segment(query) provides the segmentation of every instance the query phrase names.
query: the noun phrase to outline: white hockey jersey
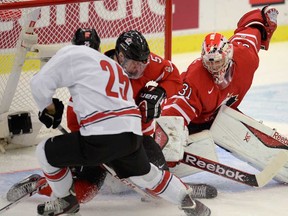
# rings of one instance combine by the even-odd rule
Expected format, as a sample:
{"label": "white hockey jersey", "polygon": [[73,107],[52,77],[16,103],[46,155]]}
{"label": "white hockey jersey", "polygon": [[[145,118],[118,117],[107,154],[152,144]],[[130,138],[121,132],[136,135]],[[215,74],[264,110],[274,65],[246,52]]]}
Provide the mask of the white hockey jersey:
{"label": "white hockey jersey", "polygon": [[128,76],[124,73],[122,68],[115,61],[93,49],[85,46],[81,46],[69,45],[59,50],[39,72],[31,80],[30,85],[34,99],[40,111],[44,110],[48,105],[52,103],[52,98],[57,88],[67,87],[73,99],[73,107],[81,126],[80,133],[85,136],[92,135],[115,134],[126,132],[132,132],[142,136],[141,127],[141,116],[139,110],[134,101],[133,96],[133,91]]}

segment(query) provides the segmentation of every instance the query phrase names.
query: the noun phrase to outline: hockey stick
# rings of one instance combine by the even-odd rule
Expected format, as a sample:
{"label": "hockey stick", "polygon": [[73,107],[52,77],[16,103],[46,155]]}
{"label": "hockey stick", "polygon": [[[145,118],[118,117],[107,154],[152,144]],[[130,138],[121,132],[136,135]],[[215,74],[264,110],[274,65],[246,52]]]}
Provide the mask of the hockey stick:
{"label": "hockey stick", "polygon": [[[172,131],[174,130],[178,132],[178,136],[185,135],[181,129],[183,122],[183,118],[177,119],[174,117],[169,117],[157,122],[156,130],[157,136],[157,142],[162,149],[168,145],[170,152],[168,151],[168,156],[176,159],[173,161],[178,161],[184,164],[221,176],[240,183],[255,187],[261,187],[267,184],[270,180],[276,176],[287,162],[288,160],[288,155],[286,151],[277,151],[271,159],[265,161],[265,165],[259,173],[253,174],[242,171],[218,162],[217,157],[215,158],[213,154],[215,152],[214,148],[209,150],[203,150],[203,145],[208,149],[209,145],[215,146],[215,144],[218,144],[216,139],[212,136],[220,133],[217,129],[211,132],[211,128],[208,132],[203,131],[196,134],[189,135],[187,140],[188,146],[195,142],[197,147],[199,144],[199,149],[195,148],[191,145],[190,151],[184,149],[184,153],[178,146],[182,146],[179,142],[179,136],[173,139],[169,139],[169,133],[176,133]],[[272,143],[274,148],[281,146],[282,147],[284,141],[281,143],[269,137],[270,146],[272,149]],[[227,146],[232,146],[233,140],[229,141],[227,137],[224,137]],[[188,175],[190,171],[183,171],[182,174]],[[222,119],[221,123],[225,126],[225,121]],[[219,145],[226,149],[230,150],[229,148],[225,148],[225,146]],[[269,142],[266,142],[266,146],[268,146]],[[177,130],[177,125],[180,129],[180,130]],[[236,116],[231,114],[234,118]],[[176,139],[177,144],[174,143]],[[195,153],[193,155],[189,152]]]}
{"label": "hockey stick", "polygon": [[34,190],[29,193],[26,194],[16,200],[12,202],[11,202],[2,208],[0,210],[0,214],[1,214],[5,212],[13,207],[19,203],[27,199],[37,193],[44,187],[46,187],[48,183],[46,182],[41,185],[37,186]]}
{"label": "hockey stick", "polygon": [[[108,173],[116,179],[120,181],[125,185],[127,186],[136,192],[144,198],[143,200],[149,200],[157,198],[157,197],[146,191],[138,186],[128,179],[120,179],[115,172],[115,171],[105,164],[102,164],[103,168],[105,168]],[[63,134],[67,134],[68,132],[67,130],[60,125],[59,124],[58,128]]]}
{"label": "hockey stick", "polygon": [[[114,171],[113,169],[112,169],[108,166],[104,164],[102,164],[103,166],[107,171],[110,174],[116,179],[122,182],[122,183],[130,188],[142,196],[142,199],[140,200],[146,201],[157,198],[159,198],[142,189],[136,185],[128,179],[120,179]],[[49,183],[45,182],[41,185],[37,186],[34,190],[29,193],[26,194],[14,201],[8,204],[0,209],[0,214],[4,213],[5,212],[15,206],[19,203],[26,200],[27,199],[35,194],[37,194],[42,188],[47,186],[47,184]],[[69,132],[59,124],[58,129],[60,131],[62,132],[60,133],[66,134]]]}
{"label": "hockey stick", "polygon": [[136,185],[128,179],[120,179],[115,172],[115,171],[105,164],[102,164],[103,166],[109,173],[111,175],[115,178],[122,182],[125,185],[129,187],[140,195],[142,196],[142,198],[141,200],[145,201],[153,199],[155,199],[159,198],[153,195],[141,188]]}
{"label": "hockey stick", "polygon": [[184,157],[180,162],[193,167],[218,175],[243,184],[255,187],[262,187],[268,183],[278,172],[288,160],[288,154],[285,152],[280,152],[276,155],[274,157],[265,168],[260,172],[256,174],[253,174],[239,170],[234,168],[206,158],[202,157],[186,152],[184,152]]}

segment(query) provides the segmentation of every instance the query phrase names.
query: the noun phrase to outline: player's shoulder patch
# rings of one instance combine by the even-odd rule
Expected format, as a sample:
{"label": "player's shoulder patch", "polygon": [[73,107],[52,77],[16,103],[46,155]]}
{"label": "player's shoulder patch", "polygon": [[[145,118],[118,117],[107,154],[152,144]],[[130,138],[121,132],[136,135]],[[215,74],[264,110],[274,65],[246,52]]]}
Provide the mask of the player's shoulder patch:
{"label": "player's shoulder patch", "polygon": [[170,66],[166,66],[164,67],[164,71],[170,73],[174,70],[173,69],[172,65]]}

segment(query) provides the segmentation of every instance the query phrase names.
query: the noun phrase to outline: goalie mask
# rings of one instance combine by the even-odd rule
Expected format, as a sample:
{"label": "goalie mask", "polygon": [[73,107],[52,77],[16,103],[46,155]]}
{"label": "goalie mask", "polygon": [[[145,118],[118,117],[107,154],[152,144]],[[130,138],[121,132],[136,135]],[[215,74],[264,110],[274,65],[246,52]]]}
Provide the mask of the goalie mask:
{"label": "goalie mask", "polygon": [[100,38],[97,33],[95,29],[89,29],[79,28],[75,33],[73,38],[72,40],[72,44],[77,45],[84,45],[92,48],[98,51],[100,51]]}
{"label": "goalie mask", "polygon": [[149,58],[150,52],[148,44],[146,40],[143,35],[139,32],[135,30],[131,30],[127,32],[123,32],[118,38],[116,42],[116,53],[118,61],[123,68],[130,79],[136,79],[141,78],[143,74],[145,69],[149,62]]}
{"label": "goalie mask", "polygon": [[233,55],[233,45],[228,42],[226,38],[222,35],[218,33],[211,33],[206,36],[202,46],[202,52],[201,54],[203,66],[207,69],[212,76],[214,81],[219,87],[220,89],[224,89],[228,86],[232,79],[233,67],[233,63],[232,59]]}

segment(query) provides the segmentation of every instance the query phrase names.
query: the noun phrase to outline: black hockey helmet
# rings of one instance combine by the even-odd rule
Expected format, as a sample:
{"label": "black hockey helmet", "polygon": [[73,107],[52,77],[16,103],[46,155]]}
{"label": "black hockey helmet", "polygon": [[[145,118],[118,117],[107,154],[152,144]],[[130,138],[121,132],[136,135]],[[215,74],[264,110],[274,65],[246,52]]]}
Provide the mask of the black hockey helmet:
{"label": "black hockey helmet", "polygon": [[72,40],[72,44],[77,45],[83,45],[88,46],[96,50],[99,50],[100,42],[100,38],[97,33],[95,29],[82,28],[78,28],[74,35],[73,39]]}
{"label": "black hockey helmet", "polygon": [[150,52],[148,44],[144,36],[139,32],[135,30],[129,30],[131,31],[124,32],[119,36],[116,42],[116,53],[119,54],[120,50],[125,56],[125,57],[136,61],[140,61],[146,63],[148,59]]}

